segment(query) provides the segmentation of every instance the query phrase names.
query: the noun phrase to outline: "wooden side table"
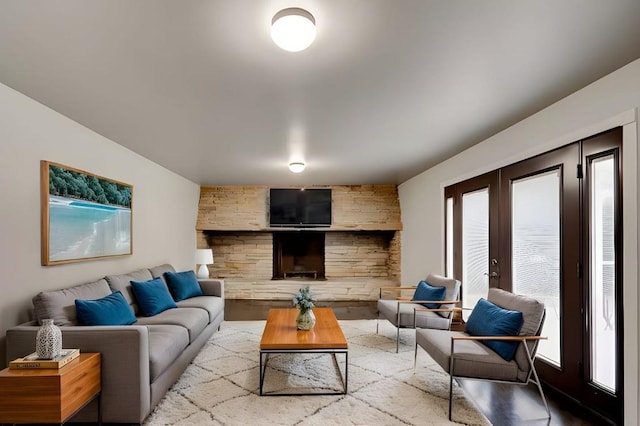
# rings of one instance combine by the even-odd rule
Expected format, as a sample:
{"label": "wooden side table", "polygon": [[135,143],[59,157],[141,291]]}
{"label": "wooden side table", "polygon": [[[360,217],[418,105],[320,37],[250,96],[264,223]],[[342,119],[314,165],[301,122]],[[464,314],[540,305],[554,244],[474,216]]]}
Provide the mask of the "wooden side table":
{"label": "wooden side table", "polygon": [[0,372],[0,423],[64,423],[90,402],[97,398],[98,402],[98,425],[102,423],[101,402],[100,398],[101,390],[101,353],[81,353],[79,357],[59,369],[5,369]]}

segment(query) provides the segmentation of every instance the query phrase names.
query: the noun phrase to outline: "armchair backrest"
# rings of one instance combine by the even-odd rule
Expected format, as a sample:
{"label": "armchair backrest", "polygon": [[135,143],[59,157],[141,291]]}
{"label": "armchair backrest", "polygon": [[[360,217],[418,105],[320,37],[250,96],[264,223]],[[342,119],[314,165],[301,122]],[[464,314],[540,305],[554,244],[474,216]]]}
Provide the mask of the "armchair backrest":
{"label": "armchair backrest", "polygon": [[[455,279],[433,274],[429,274],[425,280],[428,283],[433,286],[446,288],[445,300],[459,300],[460,289],[461,287],[461,282]],[[441,317],[452,319],[452,312],[437,312]],[[452,309],[457,306],[453,304],[443,304],[439,306],[444,309]]]}
{"label": "armchair backrest", "polygon": [[[488,294],[488,300],[497,305],[503,308],[522,312],[524,321],[519,335],[540,336],[544,322],[545,316],[545,308],[544,304],[535,299],[525,296],[519,295],[496,288],[490,288]],[[521,344],[517,350],[514,358],[519,367],[518,378],[523,381],[527,380],[531,372],[530,362],[527,359],[526,351]],[[534,357],[538,346],[538,341],[527,341],[526,343],[533,358]]]}

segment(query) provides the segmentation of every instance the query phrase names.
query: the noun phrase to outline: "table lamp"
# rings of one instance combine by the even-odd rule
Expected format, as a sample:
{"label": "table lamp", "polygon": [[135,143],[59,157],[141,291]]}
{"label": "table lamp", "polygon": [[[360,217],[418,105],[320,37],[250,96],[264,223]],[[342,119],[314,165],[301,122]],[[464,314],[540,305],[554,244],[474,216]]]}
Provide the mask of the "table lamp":
{"label": "table lamp", "polygon": [[211,249],[196,249],[196,255],[195,259],[197,265],[200,265],[197,271],[197,278],[204,279],[209,279],[209,271],[207,265],[214,263],[213,254]]}

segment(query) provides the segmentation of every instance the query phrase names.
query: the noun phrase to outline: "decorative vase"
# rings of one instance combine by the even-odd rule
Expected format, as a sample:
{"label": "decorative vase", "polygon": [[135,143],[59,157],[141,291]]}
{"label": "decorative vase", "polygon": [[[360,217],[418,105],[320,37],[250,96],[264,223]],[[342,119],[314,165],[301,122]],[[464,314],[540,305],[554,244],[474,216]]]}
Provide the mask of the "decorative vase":
{"label": "decorative vase", "polygon": [[36,353],[38,358],[47,359],[53,359],[61,354],[62,347],[62,334],[60,328],[54,324],[54,319],[44,319],[36,335]]}
{"label": "decorative vase", "polygon": [[297,330],[309,330],[313,328],[315,324],[316,320],[313,310],[309,309],[304,311],[300,309],[296,320]]}

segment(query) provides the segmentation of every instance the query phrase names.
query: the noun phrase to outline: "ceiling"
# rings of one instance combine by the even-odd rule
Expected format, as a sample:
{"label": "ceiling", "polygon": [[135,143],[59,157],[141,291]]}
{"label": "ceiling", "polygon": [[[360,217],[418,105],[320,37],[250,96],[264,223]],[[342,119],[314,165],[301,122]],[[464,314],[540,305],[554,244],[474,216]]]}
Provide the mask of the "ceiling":
{"label": "ceiling", "polygon": [[[500,131],[628,63],[640,57],[640,0],[561,0],[316,0],[178,0],[0,0],[0,81],[114,141],[201,185],[307,185],[400,183]],[[269,38],[271,17],[281,9],[294,6],[306,8],[316,17],[318,36],[310,48],[297,54],[278,49]],[[286,165],[293,160],[305,160],[308,169],[298,175],[288,172]]]}

